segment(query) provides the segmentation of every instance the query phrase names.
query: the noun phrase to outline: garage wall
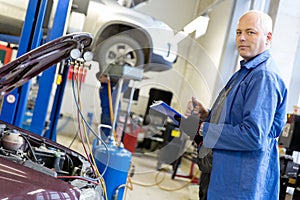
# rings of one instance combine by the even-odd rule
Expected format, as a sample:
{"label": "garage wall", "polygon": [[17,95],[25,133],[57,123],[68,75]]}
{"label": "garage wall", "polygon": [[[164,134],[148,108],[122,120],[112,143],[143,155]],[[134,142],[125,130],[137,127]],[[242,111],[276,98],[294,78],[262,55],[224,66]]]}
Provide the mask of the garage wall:
{"label": "garage wall", "polygon": [[[158,82],[170,91],[172,91],[175,97],[172,102],[172,106],[180,110],[184,110],[187,102],[197,91],[193,91],[197,84],[204,85],[201,77],[203,72],[195,71],[199,66],[199,59],[198,58],[200,54],[207,59],[207,56],[204,49],[194,38],[192,33],[189,37],[179,43],[178,61],[177,62],[172,70],[159,74],[159,76],[153,73],[151,77],[153,79],[153,83]],[[179,31],[183,29],[183,27],[197,17],[200,9],[206,6],[207,1],[203,4],[206,1],[196,0],[197,1],[191,0],[186,1],[176,0],[166,0],[162,1],[158,0],[152,0],[139,10],[162,20],[171,26],[174,30]],[[182,90],[188,91],[188,95],[183,98]],[[146,84],[150,83],[149,79]]]}
{"label": "garage wall", "polygon": [[159,19],[163,21],[169,25],[175,30],[179,31],[180,30],[187,24],[196,16],[200,0],[184,0],[186,1],[180,0],[149,0],[147,3],[140,7],[139,6],[135,9],[139,11],[140,11],[150,16],[152,16]]}
{"label": "garage wall", "polygon": [[[139,83],[137,83],[137,87],[140,88],[140,98],[138,102],[132,106],[132,111],[142,115],[145,113],[148,100],[149,96],[149,90],[153,87],[172,92],[173,93],[172,106],[176,108],[181,111],[185,109],[185,106],[187,101],[186,98],[183,104],[181,101],[182,99],[180,95],[180,91],[185,78],[184,72],[187,64],[185,60],[187,59],[187,55],[190,50],[189,46],[192,39],[188,38],[180,43],[179,52],[179,56],[178,60],[173,69],[165,72],[150,72],[144,73],[147,79]],[[182,30],[184,26],[197,17],[198,8],[201,1],[197,0],[190,0],[186,1],[178,0],[151,0],[141,7],[138,7],[137,10],[144,13],[159,19],[163,21],[173,28],[177,32]]]}
{"label": "garage wall", "polygon": [[[213,99],[212,92],[215,82],[216,74],[218,74],[218,67],[223,48],[228,21],[232,3],[232,0],[216,1],[196,1],[166,0],[162,1],[158,0],[152,0],[147,5],[138,9],[164,21],[177,30],[179,30],[203,12],[208,7],[215,2],[218,2],[208,14],[210,18],[209,26],[205,35],[197,39],[194,38],[194,34],[189,35],[189,37],[179,43],[179,58],[173,69],[159,74],[155,73],[146,73],[145,75],[150,78],[142,82],[140,85],[149,85],[150,88],[153,84],[164,89],[171,91],[174,95],[172,102],[172,106],[183,112],[185,109],[187,103],[193,95],[194,96],[201,99],[208,107]],[[143,110],[143,104],[139,102],[139,105],[133,106],[131,110],[136,111]],[[147,100],[147,93],[148,89],[142,89],[142,96],[143,94]]]}
{"label": "garage wall", "polygon": [[[202,78],[199,77],[195,79],[197,80],[205,82],[205,86],[198,82],[198,86],[195,81],[191,82],[195,91],[196,91],[195,96],[202,100],[205,105],[210,106],[215,97],[213,97],[213,91],[215,87],[215,83],[219,73],[219,69],[218,69],[224,45],[228,25],[228,21],[230,17],[232,2],[231,0],[225,0],[227,1],[222,1],[211,10],[208,15],[210,18],[209,25],[207,31],[205,35],[196,40],[197,44],[202,47],[203,54],[195,52],[195,48],[192,48],[189,54],[190,58],[197,60],[198,64],[193,68],[202,74]],[[190,70],[184,75],[187,77],[194,77],[194,71]],[[181,96],[186,96],[185,93],[186,89],[181,90]]]}
{"label": "garage wall", "polygon": [[291,114],[293,111],[293,106],[297,105],[300,106],[299,97],[300,95],[299,80],[300,69],[299,64],[300,50],[299,46],[300,42],[299,40],[300,26],[300,12],[299,14],[300,1],[288,0],[280,1],[277,16],[276,23],[274,27],[274,31],[272,47],[272,51],[277,64],[284,76],[284,78],[288,87],[288,93],[289,91],[288,100],[287,111]]}

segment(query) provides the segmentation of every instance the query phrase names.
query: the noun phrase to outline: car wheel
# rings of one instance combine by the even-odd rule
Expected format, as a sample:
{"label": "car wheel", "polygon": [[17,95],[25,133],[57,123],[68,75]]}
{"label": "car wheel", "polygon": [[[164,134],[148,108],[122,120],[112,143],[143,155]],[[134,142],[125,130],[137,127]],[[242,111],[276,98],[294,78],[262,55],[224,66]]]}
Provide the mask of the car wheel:
{"label": "car wheel", "polygon": [[106,67],[110,64],[114,64],[122,66],[126,64],[130,66],[139,66],[143,65],[145,60],[144,53],[140,44],[134,39],[128,35],[126,34],[118,34],[107,39],[98,45],[95,49],[94,54],[94,58],[99,64],[99,72],[103,72]]}

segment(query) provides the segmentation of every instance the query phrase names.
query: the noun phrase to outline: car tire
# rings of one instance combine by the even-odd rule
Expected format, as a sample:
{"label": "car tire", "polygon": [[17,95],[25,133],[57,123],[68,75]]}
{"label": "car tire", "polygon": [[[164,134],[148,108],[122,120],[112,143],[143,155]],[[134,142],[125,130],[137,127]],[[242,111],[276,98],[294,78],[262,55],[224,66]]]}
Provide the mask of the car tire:
{"label": "car tire", "polygon": [[130,66],[142,67],[145,61],[144,53],[141,45],[133,38],[126,34],[119,34],[108,38],[102,42],[98,45],[96,47],[94,51],[94,60],[99,62],[99,72],[103,72],[109,64],[124,65],[126,64]]}

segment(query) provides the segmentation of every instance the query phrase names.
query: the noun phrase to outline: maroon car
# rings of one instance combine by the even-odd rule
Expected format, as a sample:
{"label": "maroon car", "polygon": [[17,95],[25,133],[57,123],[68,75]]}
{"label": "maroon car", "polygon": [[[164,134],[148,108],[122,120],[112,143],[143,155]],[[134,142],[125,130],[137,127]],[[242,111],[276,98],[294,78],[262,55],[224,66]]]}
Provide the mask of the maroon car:
{"label": "maroon car", "polygon": [[[12,200],[25,199],[102,199],[103,188],[89,161],[85,157],[70,149],[43,137],[1,121],[0,122],[0,199],[14,199]],[[93,39],[91,35],[87,33],[76,33],[64,36],[45,44],[29,52],[0,68],[0,94],[2,96],[19,86],[48,68],[61,61],[70,58],[70,54],[73,49],[77,49],[81,52],[87,47],[91,45]]]}

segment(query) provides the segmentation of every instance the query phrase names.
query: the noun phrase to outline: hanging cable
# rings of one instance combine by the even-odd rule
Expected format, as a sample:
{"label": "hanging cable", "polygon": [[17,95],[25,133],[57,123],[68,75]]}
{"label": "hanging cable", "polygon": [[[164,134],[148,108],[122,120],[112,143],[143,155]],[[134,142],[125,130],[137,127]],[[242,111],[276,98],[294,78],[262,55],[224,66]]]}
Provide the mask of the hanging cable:
{"label": "hanging cable", "polygon": [[[83,118],[78,114],[78,124],[82,123],[83,130],[85,135],[82,135],[82,134],[81,130],[80,133],[79,131],[82,143],[82,144],[84,147],[84,148],[89,150],[89,154],[87,154],[87,156],[90,160],[91,158],[91,165],[94,166],[96,174],[101,177],[100,182],[101,180],[102,185],[105,189],[103,190],[107,200],[107,194],[105,186],[105,182],[97,167],[94,157],[91,147],[88,135],[87,136],[86,125],[84,122]],[[83,76],[78,76],[77,83],[78,81],[77,89],[78,87],[78,102],[80,109],[81,111],[82,109],[81,99],[79,94],[81,93],[81,88],[83,80]],[[85,147],[85,141],[86,141],[88,148]],[[77,113],[79,113],[78,111]],[[81,121],[80,119],[81,117]]]}
{"label": "hanging cable", "polygon": [[[101,141],[101,142],[104,146],[107,152],[108,152],[108,148],[106,144],[98,135],[88,123],[85,118],[83,114],[80,109],[76,96],[74,81],[74,75],[72,75],[72,88],[75,104],[79,113],[82,118],[82,119],[89,129],[97,139]],[[108,167],[108,162],[109,164],[110,157],[109,153],[105,154],[107,155],[106,160],[107,162],[105,163],[105,167],[102,173],[101,174],[103,177]]]}
{"label": "hanging cable", "polygon": [[[86,140],[85,140],[87,144],[88,148],[91,151],[89,152],[91,156],[89,157],[91,157],[94,164],[95,166],[96,164],[96,162],[95,162],[92,150],[89,139],[87,132],[86,126],[83,120],[81,120],[81,124],[82,123],[85,136]],[[80,75],[80,79],[79,81],[80,85],[79,89],[81,90],[81,85],[84,79],[83,78],[85,77],[81,76]],[[100,175],[100,174],[97,167],[96,168],[98,175]],[[80,104],[80,108],[82,108],[81,103]],[[79,97],[81,96],[79,95],[78,95]],[[82,141],[84,141],[83,139]]]}
{"label": "hanging cable", "polygon": [[[104,142],[93,129],[86,120],[82,112],[81,111],[79,104],[76,97],[74,78],[75,79],[74,73],[73,71],[72,78],[72,88],[75,104],[77,108],[78,114],[78,116],[82,118],[83,122],[84,122],[95,137],[102,142],[106,150],[108,153],[108,148],[106,144]],[[109,159],[110,159],[110,155],[107,153],[107,161],[104,169],[101,175],[99,172],[98,172],[101,179],[100,180],[104,191],[105,199],[108,199],[107,196],[105,181],[104,182],[103,176],[105,173],[108,167]],[[92,169],[94,167],[92,166],[96,167],[91,163],[90,157],[89,155],[87,155],[88,159],[91,164]],[[93,156],[90,156],[92,157],[93,160]],[[98,170],[97,167],[95,168]],[[87,153],[87,151],[85,152]],[[79,132],[80,134],[80,131]]]}
{"label": "hanging cable", "polygon": [[[81,111],[82,107],[81,109],[80,91],[81,87],[80,81],[78,76],[76,77],[77,83],[77,100],[79,108],[77,111],[77,120],[79,135],[82,142],[82,145],[89,162],[90,162],[90,166],[91,165],[95,175],[97,175],[97,171],[95,166],[93,162],[91,160],[88,152],[86,147],[84,143],[84,139],[82,134],[81,127],[80,115],[79,110]],[[79,70],[78,71],[79,66],[75,66],[74,69],[78,68],[76,69],[78,70],[73,70],[78,72]],[[73,74],[74,75],[74,71]],[[74,76],[72,77],[74,78]]]}

